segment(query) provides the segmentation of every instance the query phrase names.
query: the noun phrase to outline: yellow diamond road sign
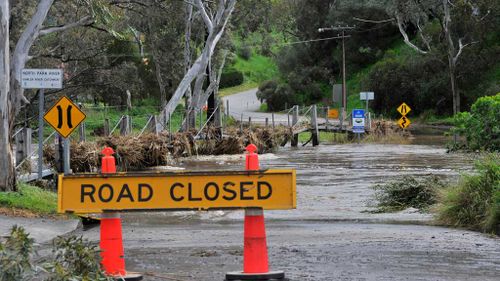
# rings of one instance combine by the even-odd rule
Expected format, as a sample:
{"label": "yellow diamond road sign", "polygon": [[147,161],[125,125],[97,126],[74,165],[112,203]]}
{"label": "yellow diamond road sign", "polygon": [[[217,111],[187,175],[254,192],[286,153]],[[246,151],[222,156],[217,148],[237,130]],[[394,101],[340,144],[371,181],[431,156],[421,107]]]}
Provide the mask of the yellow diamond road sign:
{"label": "yellow diamond road sign", "polygon": [[406,116],[411,110],[411,109],[406,103],[402,103],[397,109],[397,110],[401,115]]}
{"label": "yellow diamond road sign", "polygon": [[398,122],[399,126],[404,129],[410,126],[411,122],[410,119],[409,119],[405,116],[403,116]]}
{"label": "yellow diamond road sign", "polygon": [[69,98],[63,96],[44,116],[44,120],[52,126],[62,137],[66,138],[85,120],[86,116]]}

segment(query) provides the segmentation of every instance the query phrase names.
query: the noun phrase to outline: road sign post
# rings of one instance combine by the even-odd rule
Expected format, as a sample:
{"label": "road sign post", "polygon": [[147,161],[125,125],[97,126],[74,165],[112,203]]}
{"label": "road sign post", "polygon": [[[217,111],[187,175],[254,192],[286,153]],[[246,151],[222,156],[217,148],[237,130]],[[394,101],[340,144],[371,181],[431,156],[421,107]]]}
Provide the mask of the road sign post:
{"label": "road sign post", "polygon": [[367,115],[369,111],[369,102],[370,100],[374,100],[374,96],[375,96],[374,92],[360,92],[360,100],[364,100],[366,101],[366,105],[365,112]]}
{"label": "road sign post", "polygon": [[411,109],[406,103],[402,103],[397,109],[397,111],[403,116],[399,119],[398,124],[402,129],[405,129],[409,127],[411,123],[410,119],[405,116],[411,111]]}
{"label": "road sign post", "polygon": [[44,125],[43,121],[44,111],[44,89],[61,89],[63,86],[63,69],[22,69],[21,74],[21,87],[24,89],[39,89],[39,112],[38,145],[38,181],[43,178],[43,140]]}
{"label": "road sign post", "polygon": [[67,97],[63,96],[47,112],[44,116],[44,120],[61,136],[64,138],[63,143],[63,170],[64,174],[70,174],[70,147],[71,143],[69,139],[70,134],[85,120],[86,116],[80,109],[80,107],[75,104]]}

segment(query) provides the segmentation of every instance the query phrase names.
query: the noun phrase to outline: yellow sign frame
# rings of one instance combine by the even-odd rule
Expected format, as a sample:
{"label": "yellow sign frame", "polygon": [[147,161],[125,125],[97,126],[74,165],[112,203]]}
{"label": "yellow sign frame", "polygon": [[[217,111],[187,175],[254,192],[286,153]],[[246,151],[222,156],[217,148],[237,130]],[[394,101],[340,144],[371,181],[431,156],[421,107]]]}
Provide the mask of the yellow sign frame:
{"label": "yellow sign frame", "polygon": [[296,209],[296,170],[262,170],[260,171],[223,171],[148,173],[89,174],[65,175],[59,175],[58,188],[58,212],[82,214],[123,211],[151,211],[210,210],[252,208],[252,207],[273,210]]}
{"label": "yellow sign frame", "polygon": [[[73,101],[67,97],[63,95],[44,115],[44,120],[57,132],[63,137],[66,138],[86,119],[86,114],[82,111],[79,108]],[[62,115],[69,114],[68,112],[63,112],[62,108],[60,113],[55,113],[58,105],[69,105],[75,109],[75,119],[66,116],[66,124]],[[71,129],[67,123],[71,120],[71,127]],[[62,126],[64,122],[66,126]]]}
{"label": "yellow sign frame", "polygon": [[[403,102],[397,109],[397,110],[402,116],[406,116],[412,109],[407,104]],[[403,110],[403,109],[408,109],[404,111]]]}
{"label": "yellow sign frame", "polygon": [[[402,129],[405,129],[409,127],[411,123],[411,120],[407,117],[405,116],[403,116],[399,119],[398,124]],[[406,119],[406,123],[405,121]]]}

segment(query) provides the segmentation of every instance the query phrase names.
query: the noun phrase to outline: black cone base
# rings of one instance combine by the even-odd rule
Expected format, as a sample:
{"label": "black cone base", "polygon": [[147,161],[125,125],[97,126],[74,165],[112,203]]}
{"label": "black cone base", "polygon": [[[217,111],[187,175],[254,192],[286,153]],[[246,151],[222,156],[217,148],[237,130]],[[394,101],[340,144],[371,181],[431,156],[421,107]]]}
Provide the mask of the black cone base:
{"label": "black cone base", "polygon": [[127,275],[118,277],[114,276],[113,277],[114,280],[119,281],[124,281],[122,280],[129,281],[138,281],[143,280],[143,276],[137,273],[135,273],[127,272]]}
{"label": "black cone base", "polygon": [[284,281],[285,279],[285,275],[283,271],[270,271],[272,272],[262,273],[252,273],[234,272],[230,272],[226,274],[226,281],[236,280],[240,281],[249,280],[247,281],[269,280],[280,280]]}

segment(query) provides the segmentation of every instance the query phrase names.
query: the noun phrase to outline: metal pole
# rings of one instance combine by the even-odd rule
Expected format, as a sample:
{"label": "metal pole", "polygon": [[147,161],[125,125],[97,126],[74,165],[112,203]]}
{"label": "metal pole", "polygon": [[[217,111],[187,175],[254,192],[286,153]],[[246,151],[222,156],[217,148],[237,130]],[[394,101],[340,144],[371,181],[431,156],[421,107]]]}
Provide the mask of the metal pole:
{"label": "metal pole", "polygon": [[38,139],[38,180],[42,180],[43,176],[43,140],[44,122],[43,118],[44,112],[44,89],[40,89],[39,94],[39,118]]}
{"label": "metal pole", "polygon": [[63,147],[63,170],[65,175],[70,174],[70,141],[69,137],[63,139],[64,144]]}
{"label": "metal pole", "polygon": [[226,115],[229,116],[230,114],[229,100],[226,100],[226,113],[227,111]]}
{"label": "metal pole", "polygon": [[366,107],[365,116],[365,120],[368,121],[368,122],[365,122],[365,131],[367,129],[369,129],[369,124],[366,124],[366,123],[370,122],[369,121],[368,118],[369,113],[368,110],[369,104],[368,97],[368,93],[366,96]]}
{"label": "metal pole", "polygon": [[272,127],[274,131],[275,128],[275,120],[274,111],[272,114]]}
{"label": "metal pole", "polygon": [[[342,30],[342,51],[343,55],[342,62],[342,77],[343,81],[342,86],[342,97],[343,95],[342,101],[343,111],[346,112],[347,112],[347,107],[346,80],[346,74],[345,55],[345,32],[346,31]],[[344,117],[346,116],[344,113]]]}
{"label": "metal pole", "polygon": [[172,139],[172,128],[171,124],[172,122],[171,117],[171,113],[169,113],[168,125],[169,135],[169,140],[171,143]]}

